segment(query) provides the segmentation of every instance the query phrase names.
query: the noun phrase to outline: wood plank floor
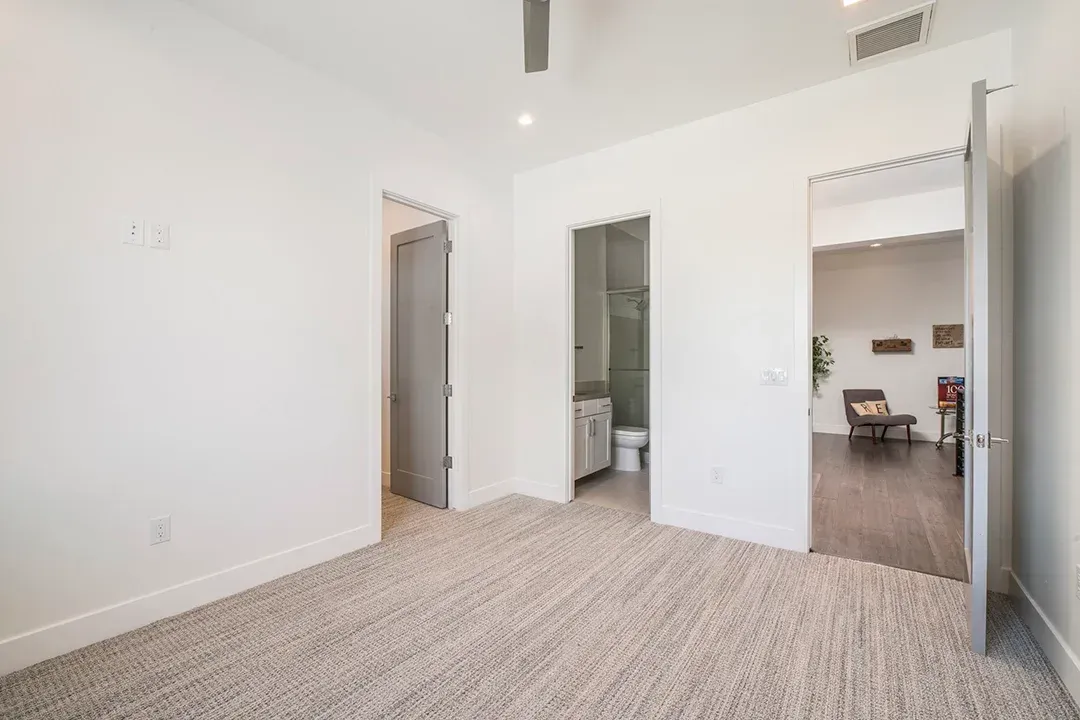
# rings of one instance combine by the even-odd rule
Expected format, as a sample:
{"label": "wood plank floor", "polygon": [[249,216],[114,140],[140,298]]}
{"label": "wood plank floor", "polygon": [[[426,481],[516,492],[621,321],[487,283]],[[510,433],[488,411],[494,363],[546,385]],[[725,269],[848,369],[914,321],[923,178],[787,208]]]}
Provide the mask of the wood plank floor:
{"label": "wood plank floor", "polygon": [[963,480],[953,477],[954,455],[951,445],[939,451],[929,442],[890,441],[874,445],[869,438],[856,438],[850,441],[843,435],[813,434],[813,469],[814,475],[812,548],[815,552],[886,565],[962,580],[967,579],[963,547]]}

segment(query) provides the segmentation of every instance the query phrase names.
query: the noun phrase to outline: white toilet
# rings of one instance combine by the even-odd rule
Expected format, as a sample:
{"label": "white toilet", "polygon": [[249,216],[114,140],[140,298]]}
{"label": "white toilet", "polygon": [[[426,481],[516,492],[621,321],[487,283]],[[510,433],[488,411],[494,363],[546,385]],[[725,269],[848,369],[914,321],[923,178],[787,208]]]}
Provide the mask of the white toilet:
{"label": "white toilet", "polygon": [[641,471],[640,449],[648,443],[649,429],[629,426],[615,426],[612,431],[612,443],[614,452],[613,463],[613,468],[618,471]]}

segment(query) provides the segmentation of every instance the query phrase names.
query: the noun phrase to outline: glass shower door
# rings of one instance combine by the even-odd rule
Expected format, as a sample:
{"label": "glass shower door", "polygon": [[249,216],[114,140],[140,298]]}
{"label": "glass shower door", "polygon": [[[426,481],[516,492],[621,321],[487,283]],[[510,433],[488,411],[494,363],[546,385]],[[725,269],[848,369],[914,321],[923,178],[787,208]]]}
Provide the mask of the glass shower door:
{"label": "glass shower door", "polygon": [[613,410],[613,424],[618,425],[647,428],[649,415],[649,289],[638,289],[630,291],[610,292],[608,298],[608,355],[609,379]]}

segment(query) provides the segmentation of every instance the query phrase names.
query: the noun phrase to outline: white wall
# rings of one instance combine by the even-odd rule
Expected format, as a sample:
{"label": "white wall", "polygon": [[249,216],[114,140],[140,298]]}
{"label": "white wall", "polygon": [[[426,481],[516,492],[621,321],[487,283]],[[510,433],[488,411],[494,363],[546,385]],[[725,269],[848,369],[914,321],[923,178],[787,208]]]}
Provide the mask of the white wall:
{"label": "white wall", "polygon": [[[472,501],[509,491],[512,466],[510,422],[490,422],[513,409],[511,363],[482,351],[512,336],[511,181],[468,167],[439,141],[343,89],[171,0],[7,0],[0,10],[0,265],[0,398],[0,674],[373,542],[379,538],[379,232],[378,185],[460,214],[462,281],[462,396],[469,433],[464,464]],[[171,222],[172,250],[160,251],[121,244],[124,217]],[[149,518],[172,514],[172,542],[150,547]]]}
{"label": "white wall", "polygon": [[[893,412],[916,415],[919,424],[912,428],[913,439],[938,441],[940,417],[931,408],[937,404],[937,377],[948,375],[965,375],[964,349],[933,349],[932,326],[936,324],[964,324],[964,250],[962,238],[931,244],[912,244],[853,251],[815,253],[813,272],[813,335],[828,335],[836,364],[813,401],[814,431],[847,435],[849,430],[842,393],[843,389],[882,388]],[[913,354],[871,353],[871,340],[895,336],[914,340]],[[904,438],[904,430],[893,430],[895,439]],[[947,420],[948,432],[955,430],[952,417]]]}
{"label": "white wall", "polygon": [[1080,25],[1080,6],[1073,0],[1037,0],[1024,4],[1016,34],[1016,82],[1015,279],[1016,337],[1014,355],[1017,384],[1013,438],[1015,464],[1013,557],[1014,587],[1023,615],[1074,696],[1080,703],[1080,602],[1076,590],[1080,550],[1080,444],[1075,441],[1075,409],[1080,401],[1080,388],[1075,371],[1080,351],[1080,180],[1080,152],[1077,138],[1080,131],[1080,46],[1076,41],[1076,30]]}
{"label": "white wall", "polygon": [[[825,208],[815,208],[813,215],[813,247],[824,247],[867,242],[892,238],[934,234],[953,231],[963,231],[965,224],[964,190],[962,186],[955,188]],[[958,179],[963,182],[962,174]]]}
{"label": "white wall", "polygon": [[574,345],[582,348],[575,351],[575,382],[594,382],[606,380],[605,325],[606,255],[606,226],[597,226],[574,231],[575,334]]}
{"label": "white wall", "polygon": [[[659,521],[804,551],[809,541],[809,269],[807,181],[813,175],[954,147],[963,143],[972,82],[987,77],[994,86],[1011,80],[1011,35],[1000,33],[666,131],[519,175],[515,178],[515,236],[514,277],[517,373],[516,467],[523,491],[543,497],[566,499],[569,423],[565,397],[568,382],[567,345],[566,225],[658,207],[659,231],[652,234],[662,287],[654,285],[653,342],[660,342],[662,391],[662,456]],[[760,386],[761,368],[788,368],[789,387]],[[727,469],[724,485],[709,483],[713,465]]]}
{"label": "white wall", "polygon": [[383,240],[382,273],[382,336],[381,340],[382,352],[382,479],[383,485],[389,486],[390,466],[390,403],[388,397],[391,391],[390,380],[390,356],[391,348],[390,313],[391,238],[395,234],[436,222],[441,218],[410,206],[384,199],[382,203],[382,236]]}
{"label": "white wall", "polygon": [[[639,238],[613,225],[606,226],[606,260],[607,266],[606,289],[613,290],[641,287],[648,284],[647,270],[648,244],[648,227],[645,223],[644,239]],[[632,221],[639,225],[641,221]]]}

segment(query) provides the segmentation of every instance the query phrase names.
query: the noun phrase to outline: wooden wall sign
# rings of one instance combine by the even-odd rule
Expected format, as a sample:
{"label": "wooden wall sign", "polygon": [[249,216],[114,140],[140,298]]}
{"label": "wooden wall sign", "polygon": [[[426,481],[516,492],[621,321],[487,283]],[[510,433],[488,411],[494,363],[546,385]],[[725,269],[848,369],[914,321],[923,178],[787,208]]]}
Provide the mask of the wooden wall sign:
{"label": "wooden wall sign", "polygon": [[875,353],[909,353],[913,351],[913,341],[910,339],[890,338],[892,339],[880,339],[872,341],[872,351]]}
{"label": "wooden wall sign", "polygon": [[964,324],[950,324],[948,325],[933,325],[933,348],[938,349],[955,349],[964,347]]}

